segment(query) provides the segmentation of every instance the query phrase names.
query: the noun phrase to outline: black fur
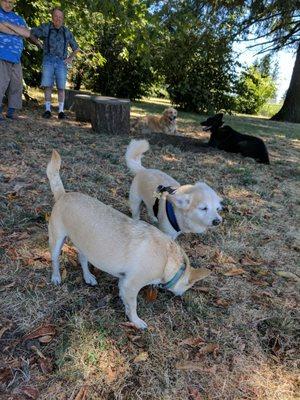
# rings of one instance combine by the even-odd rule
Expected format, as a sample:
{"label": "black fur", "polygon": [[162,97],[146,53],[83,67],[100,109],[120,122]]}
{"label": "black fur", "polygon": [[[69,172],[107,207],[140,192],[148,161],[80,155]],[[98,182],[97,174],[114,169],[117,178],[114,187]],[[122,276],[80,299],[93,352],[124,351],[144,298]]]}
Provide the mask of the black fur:
{"label": "black fur", "polygon": [[200,124],[206,128],[203,129],[211,132],[210,141],[209,139],[208,145],[228,152],[239,153],[246,157],[250,157],[261,163],[270,164],[268,152],[265,144],[262,139],[249,135],[239,133],[227,125],[223,126],[223,114],[219,113],[212,117],[210,117],[205,121]]}

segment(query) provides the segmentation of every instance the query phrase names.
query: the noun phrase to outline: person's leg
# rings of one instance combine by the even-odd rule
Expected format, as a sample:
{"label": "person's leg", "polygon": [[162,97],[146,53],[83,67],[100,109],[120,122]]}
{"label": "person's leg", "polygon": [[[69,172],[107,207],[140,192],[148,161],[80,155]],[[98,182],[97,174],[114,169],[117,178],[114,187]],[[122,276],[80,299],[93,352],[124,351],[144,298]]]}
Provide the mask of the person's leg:
{"label": "person's leg", "polygon": [[59,109],[59,113],[62,112],[64,112],[64,106],[65,94],[65,90],[63,89],[58,89],[58,97]]}
{"label": "person's leg", "polygon": [[51,58],[47,58],[43,61],[42,78],[41,85],[44,89],[45,103],[45,112],[43,113],[43,117],[46,118],[50,118],[51,116],[51,99],[52,91],[54,80],[54,64]]}
{"label": "person's leg", "polygon": [[2,115],[2,105],[3,99],[10,82],[11,70],[11,68],[12,64],[2,60],[0,60],[0,121],[4,121],[4,119]]}
{"label": "person's leg", "polygon": [[59,108],[58,118],[63,119],[65,118],[64,109],[65,92],[65,88],[67,76],[67,66],[63,60],[59,60],[61,61],[57,63],[55,71],[56,83],[58,92],[58,96]]}
{"label": "person's leg", "polygon": [[51,112],[51,103],[52,91],[52,87],[45,87],[44,91],[45,105],[45,111]]}
{"label": "person's leg", "polygon": [[22,107],[22,97],[23,83],[23,79],[22,68],[21,63],[17,64],[12,64],[11,73],[11,79],[9,85],[7,94],[8,96],[8,103],[7,118],[13,119],[14,117],[14,113],[15,109],[21,109]]}

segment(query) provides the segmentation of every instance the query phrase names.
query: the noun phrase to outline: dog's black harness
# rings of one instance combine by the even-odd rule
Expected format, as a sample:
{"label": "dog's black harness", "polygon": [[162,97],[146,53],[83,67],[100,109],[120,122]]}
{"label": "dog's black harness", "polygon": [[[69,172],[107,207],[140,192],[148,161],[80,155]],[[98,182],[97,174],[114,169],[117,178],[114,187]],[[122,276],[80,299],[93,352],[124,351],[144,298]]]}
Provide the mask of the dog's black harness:
{"label": "dog's black harness", "polygon": [[[180,228],[177,221],[172,203],[166,200],[166,212],[169,222],[173,228],[174,229],[178,232],[180,232]],[[156,192],[160,195],[164,192],[168,192],[169,194],[173,194],[176,192],[176,188],[169,186],[166,187],[160,184],[157,188]],[[159,205],[159,197],[157,197],[153,206],[153,211],[156,218],[158,215]]]}

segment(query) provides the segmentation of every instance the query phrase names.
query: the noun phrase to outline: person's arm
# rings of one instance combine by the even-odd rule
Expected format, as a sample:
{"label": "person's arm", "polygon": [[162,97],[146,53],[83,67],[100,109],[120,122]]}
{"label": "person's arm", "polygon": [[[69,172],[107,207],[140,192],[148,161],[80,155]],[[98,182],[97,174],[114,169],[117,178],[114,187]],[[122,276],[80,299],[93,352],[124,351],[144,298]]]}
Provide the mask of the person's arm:
{"label": "person's arm", "polygon": [[31,31],[30,34],[30,35],[28,39],[31,43],[35,44],[37,47],[42,48],[43,48],[43,45],[38,39]]}
{"label": "person's arm", "polygon": [[65,59],[65,61],[67,64],[71,64],[73,62],[74,58],[80,50],[78,45],[72,33],[68,30],[69,40],[69,44],[72,49],[72,53]]}
{"label": "person's arm", "polygon": [[2,24],[6,27],[8,28],[16,34],[23,37],[28,38],[30,37],[30,30],[27,28],[26,27],[13,24],[12,24],[8,22],[3,22]]}
{"label": "person's arm", "polygon": [[65,61],[67,64],[71,64],[73,62],[74,58],[79,51],[80,53],[80,49],[79,48],[75,50],[65,59]]}
{"label": "person's arm", "polygon": [[0,32],[12,35],[16,35],[16,32],[15,32],[9,28],[3,23],[0,23]]}

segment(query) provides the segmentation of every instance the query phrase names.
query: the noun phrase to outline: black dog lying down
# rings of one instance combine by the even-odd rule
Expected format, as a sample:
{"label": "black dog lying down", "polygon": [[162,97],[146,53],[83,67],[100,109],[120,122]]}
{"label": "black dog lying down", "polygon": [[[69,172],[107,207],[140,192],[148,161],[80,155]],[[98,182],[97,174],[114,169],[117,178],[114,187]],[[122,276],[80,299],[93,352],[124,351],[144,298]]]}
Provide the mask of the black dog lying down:
{"label": "black dog lying down", "polygon": [[265,144],[262,139],[248,135],[239,133],[227,125],[223,126],[223,114],[219,113],[212,117],[210,117],[205,121],[201,122],[201,125],[205,127],[203,130],[212,132],[209,140],[208,145],[226,151],[236,153],[240,153],[244,156],[253,158],[261,163],[270,164],[268,152]]}

